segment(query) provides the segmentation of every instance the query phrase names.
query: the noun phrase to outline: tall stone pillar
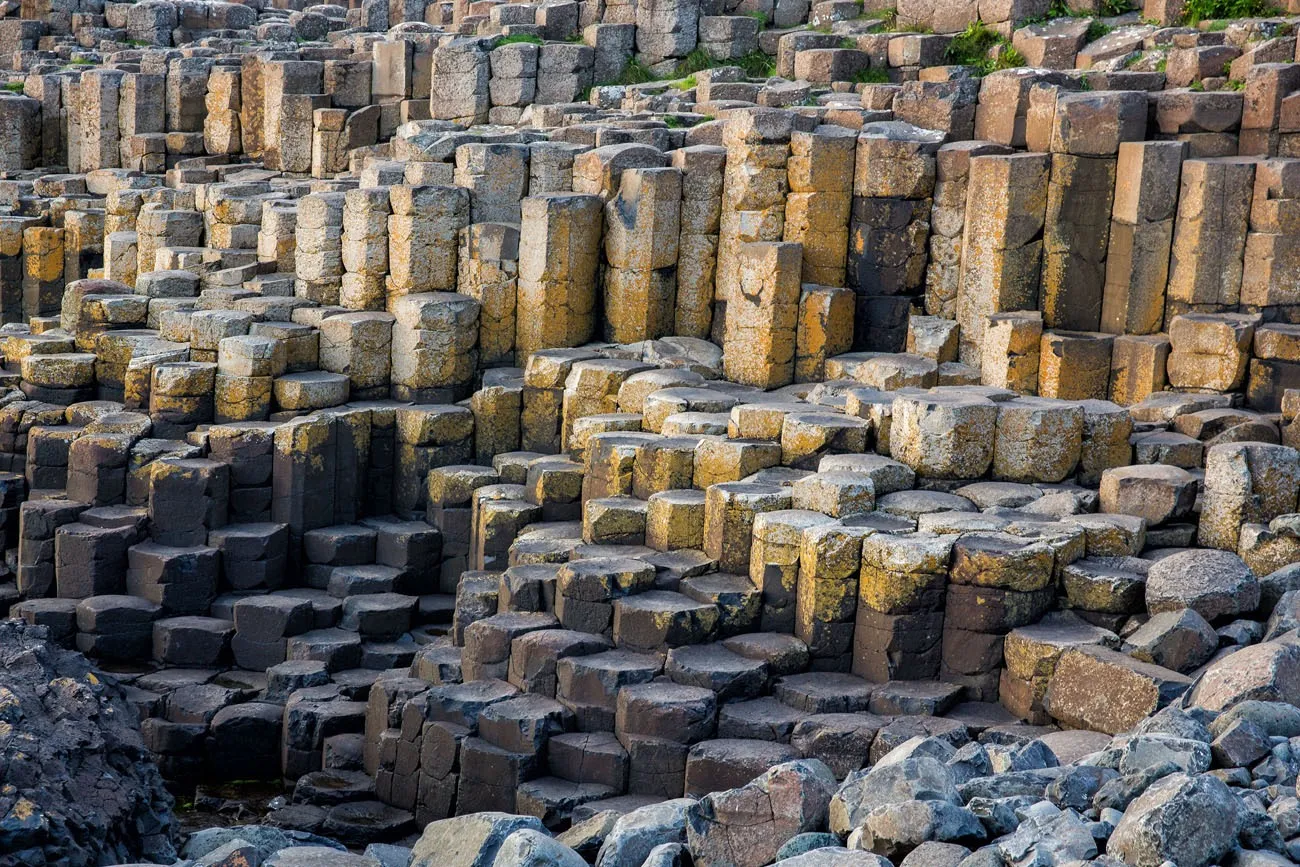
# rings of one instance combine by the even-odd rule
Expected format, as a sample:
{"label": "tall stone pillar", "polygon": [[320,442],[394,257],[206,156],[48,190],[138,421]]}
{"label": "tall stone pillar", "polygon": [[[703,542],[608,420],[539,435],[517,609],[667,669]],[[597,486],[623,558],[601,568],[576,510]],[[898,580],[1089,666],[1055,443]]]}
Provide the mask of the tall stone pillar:
{"label": "tall stone pillar", "polygon": [[599,265],[603,202],[600,196],[562,193],[527,198],[523,201],[520,241],[516,350],[521,360],[534,351],[545,348],[578,346],[590,340],[595,330],[597,295],[597,270]]}

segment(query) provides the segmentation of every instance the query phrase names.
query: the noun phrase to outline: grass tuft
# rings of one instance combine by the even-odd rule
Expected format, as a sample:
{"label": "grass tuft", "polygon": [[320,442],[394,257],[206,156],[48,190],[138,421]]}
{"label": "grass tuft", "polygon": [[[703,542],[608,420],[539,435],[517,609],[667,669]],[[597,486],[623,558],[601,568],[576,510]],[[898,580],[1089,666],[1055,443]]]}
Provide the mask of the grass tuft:
{"label": "grass tuft", "polygon": [[868,68],[858,73],[853,80],[855,83],[868,84],[887,84],[891,82],[887,70],[880,68]]}
{"label": "grass tuft", "polygon": [[980,22],[974,22],[954,38],[947,48],[946,59],[950,64],[975,67],[981,75],[1000,70],[1013,68],[1026,65],[1026,60],[1021,52],[1013,47],[1007,39]]}
{"label": "grass tuft", "polygon": [[493,43],[493,47],[499,47],[505,45],[522,43],[543,46],[545,42],[542,38],[532,34],[511,34],[511,35],[500,37]]}
{"label": "grass tuft", "polygon": [[643,63],[636,59],[632,59],[625,66],[619,78],[615,83],[626,86],[649,83],[657,80],[657,76]]}
{"label": "grass tuft", "polygon": [[1189,24],[1197,24],[1201,21],[1227,19],[1267,17],[1278,13],[1276,7],[1268,0],[1187,0],[1185,12],[1185,21]]}

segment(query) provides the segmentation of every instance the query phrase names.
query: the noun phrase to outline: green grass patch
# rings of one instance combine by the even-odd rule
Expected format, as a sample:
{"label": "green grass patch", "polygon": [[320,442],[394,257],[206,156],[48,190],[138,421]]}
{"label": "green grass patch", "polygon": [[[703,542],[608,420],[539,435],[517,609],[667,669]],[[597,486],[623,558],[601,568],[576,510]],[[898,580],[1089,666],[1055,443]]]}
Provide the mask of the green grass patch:
{"label": "green grass patch", "polygon": [[1088,27],[1085,38],[1088,44],[1102,38],[1112,32],[1114,28],[1107,25],[1098,20],[1093,20]]}
{"label": "green grass patch", "polygon": [[884,26],[886,30],[894,30],[897,26],[897,12],[895,8],[869,14],[869,17],[873,17],[877,20]]}
{"label": "green grass patch", "polygon": [[533,34],[511,34],[511,35],[500,37],[493,44],[493,48],[511,44],[531,44],[541,46],[546,42],[540,37]]}
{"label": "green grass patch", "polygon": [[1201,21],[1227,19],[1265,17],[1277,14],[1277,8],[1268,0],[1188,0],[1185,11],[1185,21],[1189,24],[1197,24]]}
{"label": "green grass patch", "polygon": [[670,86],[682,91],[689,90],[697,86],[696,75],[692,74],[678,80],[671,82]]}
{"label": "green grass patch", "polygon": [[625,66],[616,84],[627,86],[653,82],[658,79],[648,66],[636,59],[632,59]]}
{"label": "green grass patch", "polygon": [[744,14],[758,22],[760,31],[766,29],[770,26],[770,21],[768,15],[761,11],[756,10]]}
{"label": "green grass patch", "polygon": [[854,83],[868,84],[886,84],[890,83],[890,79],[887,70],[880,68],[868,68],[855,75],[853,79]]}
{"label": "green grass patch", "polygon": [[748,77],[759,78],[769,78],[776,74],[775,59],[769,56],[761,50],[757,49],[731,62],[744,69]]}
{"label": "green grass patch", "polygon": [[6,82],[3,86],[4,90],[14,93],[21,93],[24,91],[25,85],[24,81],[18,80],[20,81],[12,81]]}
{"label": "green grass patch", "polygon": [[946,50],[946,59],[950,64],[974,67],[982,74],[1026,65],[1024,55],[1012,46],[1008,40],[982,23],[976,22],[971,24],[953,39]]}
{"label": "green grass patch", "polygon": [[1225,85],[1225,89],[1233,91],[1244,91],[1246,84],[1245,80],[1235,79],[1230,79]]}
{"label": "green grass patch", "polygon": [[692,127],[700,122],[698,119],[685,119],[676,115],[666,115],[663,119],[666,126],[671,129],[684,129]]}
{"label": "green grass patch", "polygon": [[680,61],[675,71],[676,77],[688,77],[700,71],[721,66],[737,66],[744,70],[747,77],[754,78],[767,78],[775,75],[775,59],[757,49],[741,57],[724,60],[714,58],[701,48],[696,48]]}

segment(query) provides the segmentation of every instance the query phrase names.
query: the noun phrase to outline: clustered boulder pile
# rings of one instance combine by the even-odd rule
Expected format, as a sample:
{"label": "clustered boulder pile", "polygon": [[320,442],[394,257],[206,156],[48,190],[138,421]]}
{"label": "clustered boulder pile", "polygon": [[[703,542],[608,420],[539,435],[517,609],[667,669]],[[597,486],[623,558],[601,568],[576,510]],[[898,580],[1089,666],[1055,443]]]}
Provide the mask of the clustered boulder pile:
{"label": "clustered boulder pile", "polygon": [[[23,622],[0,633],[0,864],[87,864],[172,854],[162,777],[179,789],[214,781],[284,781],[262,824],[194,835],[180,852],[197,866],[644,867],[880,864],[1036,867],[1070,863],[1267,867],[1300,859],[1300,99],[1297,22],[1240,0],[973,3],[773,0],[498,3],[365,0],[355,7],[217,2],[0,1],[0,610]],[[1219,8],[1265,16],[1199,21]]]}
{"label": "clustered boulder pile", "polygon": [[146,859],[168,864],[176,857],[172,799],[140,734],[136,715],[117,686],[98,678],[84,656],[47,643],[43,629],[12,621],[0,621],[0,862],[13,865],[110,864]]}

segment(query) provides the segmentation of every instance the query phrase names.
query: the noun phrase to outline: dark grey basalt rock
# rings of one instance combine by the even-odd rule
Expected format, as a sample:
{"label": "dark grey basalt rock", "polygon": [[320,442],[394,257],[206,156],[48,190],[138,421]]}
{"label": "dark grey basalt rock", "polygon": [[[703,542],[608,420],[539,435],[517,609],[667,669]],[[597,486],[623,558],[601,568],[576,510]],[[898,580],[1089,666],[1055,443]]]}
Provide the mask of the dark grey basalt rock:
{"label": "dark grey basalt rock", "polygon": [[86,658],[48,642],[46,630],[17,621],[0,621],[0,824],[0,863],[19,865],[95,865],[148,860],[167,864],[175,859],[176,830],[171,811],[174,803],[142,738],[136,715],[114,681],[94,672]]}

